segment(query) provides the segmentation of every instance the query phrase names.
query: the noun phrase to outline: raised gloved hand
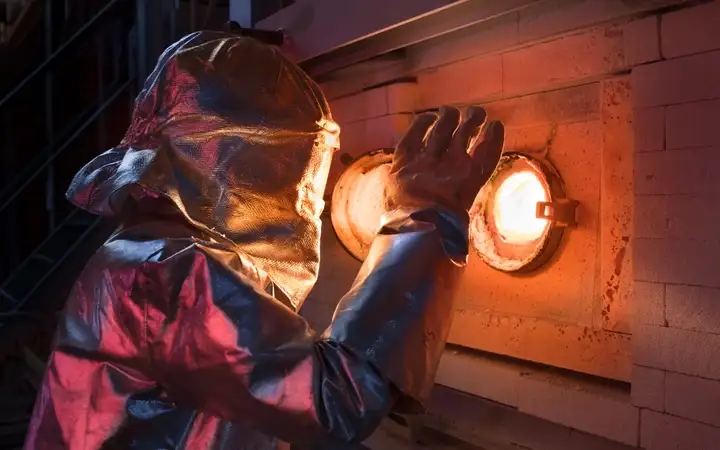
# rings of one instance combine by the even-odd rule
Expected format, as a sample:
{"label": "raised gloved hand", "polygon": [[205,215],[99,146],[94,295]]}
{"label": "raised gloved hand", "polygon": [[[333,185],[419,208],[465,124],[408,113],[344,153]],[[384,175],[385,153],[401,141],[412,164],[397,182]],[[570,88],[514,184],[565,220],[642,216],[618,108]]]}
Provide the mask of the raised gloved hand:
{"label": "raised gloved hand", "polygon": [[388,208],[438,206],[457,212],[468,211],[479,191],[492,175],[500,159],[504,142],[504,127],[501,122],[491,122],[486,124],[487,114],[482,107],[469,107],[461,124],[461,113],[457,108],[442,107],[439,114],[424,113],[417,116],[396,148],[390,170],[387,192]]}

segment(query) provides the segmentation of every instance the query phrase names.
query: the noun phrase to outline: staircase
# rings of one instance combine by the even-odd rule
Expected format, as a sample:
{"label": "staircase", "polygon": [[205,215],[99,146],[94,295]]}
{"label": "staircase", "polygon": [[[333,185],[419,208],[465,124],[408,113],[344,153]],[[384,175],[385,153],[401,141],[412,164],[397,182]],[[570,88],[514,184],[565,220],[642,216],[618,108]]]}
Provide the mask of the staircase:
{"label": "staircase", "polygon": [[0,0],[0,180],[0,450],[21,449],[37,387],[41,379],[57,314],[61,309],[71,284],[87,259],[109,234],[114,226],[74,208],[63,196],[74,173],[94,156],[119,142],[129,122],[133,99],[157,57],[171,41],[195,29],[221,27],[228,18],[228,1],[203,0]]}
{"label": "staircase", "polygon": [[[44,35],[42,53],[30,42],[12,42],[13,47],[6,55],[6,64],[12,64],[14,57],[21,65],[38,58],[41,62],[10,90],[4,85],[5,94],[0,100],[0,117],[3,178],[0,187],[0,246],[3,256],[0,265],[0,332],[19,317],[27,314],[31,298],[96,227],[100,221],[73,208],[63,199],[63,192],[73,174],[84,162],[119,139],[127,122],[138,75],[129,70],[135,49],[130,38],[133,25],[133,2],[126,0],[82,1],[66,2],[46,0],[25,2],[25,11],[40,10],[44,19],[37,24]],[[17,31],[29,25],[9,22],[5,29]],[[81,14],[87,16],[81,25],[76,25]],[[76,4],[82,4],[84,11],[72,10]],[[24,17],[30,21],[32,13]],[[12,32],[6,38],[13,39]]]}

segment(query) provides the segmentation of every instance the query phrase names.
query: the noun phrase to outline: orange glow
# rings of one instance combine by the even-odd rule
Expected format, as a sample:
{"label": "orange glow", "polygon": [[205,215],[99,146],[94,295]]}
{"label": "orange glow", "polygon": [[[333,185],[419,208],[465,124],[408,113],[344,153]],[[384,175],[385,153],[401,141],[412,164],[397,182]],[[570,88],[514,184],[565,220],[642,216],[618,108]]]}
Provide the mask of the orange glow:
{"label": "orange glow", "polygon": [[545,187],[536,174],[528,169],[511,175],[501,183],[495,194],[493,212],[497,233],[503,241],[513,244],[526,244],[540,239],[544,234],[549,224],[549,220],[536,217],[536,206],[538,202],[546,202],[550,200]]}
{"label": "orange glow", "polygon": [[365,259],[371,244],[381,225],[382,216],[385,212],[385,193],[392,155],[392,150],[384,149],[379,149],[362,155],[356,158],[341,175],[334,187],[331,202],[330,214],[333,228],[339,241],[347,251],[357,259],[361,261]]}
{"label": "orange glow", "polygon": [[381,218],[385,211],[384,204],[386,181],[390,166],[386,164],[375,168],[357,177],[349,192],[347,210],[358,238],[368,246],[374,238],[380,226]]}

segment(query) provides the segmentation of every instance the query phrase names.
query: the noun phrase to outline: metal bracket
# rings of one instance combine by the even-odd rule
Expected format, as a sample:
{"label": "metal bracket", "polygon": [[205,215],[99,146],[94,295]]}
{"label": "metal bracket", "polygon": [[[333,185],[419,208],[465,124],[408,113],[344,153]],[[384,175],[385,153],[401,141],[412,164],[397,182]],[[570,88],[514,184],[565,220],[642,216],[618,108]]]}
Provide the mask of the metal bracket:
{"label": "metal bracket", "polygon": [[556,226],[565,227],[572,227],[577,226],[576,212],[579,202],[575,200],[560,199],[552,202],[538,202],[536,205],[536,217],[549,220],[555,223]]}
{"label": "metal bracket", "polygon": [[235,21],[227,21],[225,27],[226,31],[235,34],[256,39],[266,44],[276,46],[282,46],[285,41],[285,33],[281,30],[274,31],[248,28],[244,28]]}

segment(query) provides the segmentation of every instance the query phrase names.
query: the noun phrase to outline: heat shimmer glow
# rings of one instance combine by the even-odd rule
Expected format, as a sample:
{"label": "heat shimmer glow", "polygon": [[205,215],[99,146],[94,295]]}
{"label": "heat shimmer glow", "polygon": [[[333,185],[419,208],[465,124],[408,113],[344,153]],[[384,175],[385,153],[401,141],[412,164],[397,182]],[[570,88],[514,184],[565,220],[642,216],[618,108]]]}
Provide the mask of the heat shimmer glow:
{"label": "heat shimmer glow", "polygon": [[349,189],[347,209],[357,238],[369,246],[376,234],[380,226],[381,218],[385,211],[384,204],[386,182],[390,167],[389,164],[384,164],[357,177]]}
{"label": "heat shimmer glow", "polygon": [[548,219],[536,218],[536,207],[538,202],[549,202],[549,196],[544,185],[534,172],[526,170],[511,175],[505,179],[495,193],[493,212],[498,236],[505,242],[513,244],[528,244],[542,237],[546,231],[549,224]]}

